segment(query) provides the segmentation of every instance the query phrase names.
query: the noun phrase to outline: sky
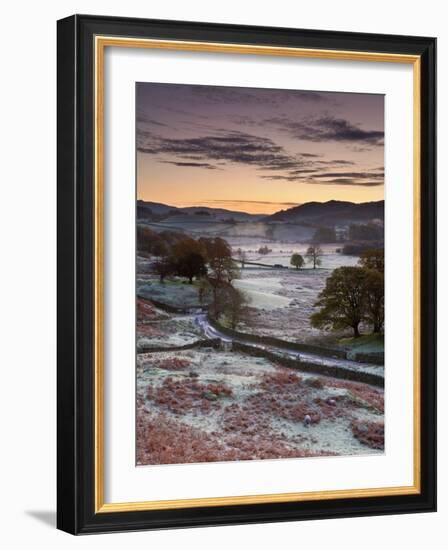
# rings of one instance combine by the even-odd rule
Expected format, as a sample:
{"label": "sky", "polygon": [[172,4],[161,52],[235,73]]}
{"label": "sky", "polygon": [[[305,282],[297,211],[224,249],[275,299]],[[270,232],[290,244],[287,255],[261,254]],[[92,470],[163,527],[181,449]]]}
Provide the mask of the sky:
{"label": "sky", "polygon": [[271,213],[311,201],[345,200],[359,203],[384,199],[384,95],[332,92],[149,83],[136,83],[137,199],[177,206],[206,206],[253,213]]}

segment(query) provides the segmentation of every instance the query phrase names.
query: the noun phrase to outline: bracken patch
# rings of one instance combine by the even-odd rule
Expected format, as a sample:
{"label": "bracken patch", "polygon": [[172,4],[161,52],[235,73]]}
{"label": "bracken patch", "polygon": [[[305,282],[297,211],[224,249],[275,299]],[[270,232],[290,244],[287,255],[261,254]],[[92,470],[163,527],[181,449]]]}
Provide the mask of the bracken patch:
{"label": "bracken patch", "polygon": [[332,380],[325,383],[327,387],[343,388],[347,389],[356,397],[378,413],[384,414],[384,393],[368,385],[355,382],[335,380]]}
{"label": "bracken patch", "polygon": [[141,298],[137,298],[137,321],[141,321],[152,320],[157,317],[157,312],[154,307],[151,301]]}
{"label": "bracken patch", "polygon": [[382,450],[384,449],[384,422],[368,422],[357,420],[353,420],[351,426],[353,434],[361,443],[370,447],[370,448]]}
{"label": "bracken patch", "polygon": [[268,434],[256,438],[248,439],[238,435],[230,437],[224,442],[216,432],[211,434],[180,422],[174,422],[163,414],[151,419],[147,418],[140,409],[137,419],[137,461],[138,465],[153,464],[172,464],[265,459],[292,458],[311,456],[329,456],[334,453],[322,451],[314,452],[292,448],[285,442]]}
{"label": "bracken patch", "polygon": [[157,404],[161,409],[165,409],[175,414],[184,414],[188,412],[207,414],[220,407],[219,398],[232,396],[232,390],[224,384],[203,384],[191,378],[176,380],[171,377],[167,377],[159,387],[149,387],[147,391],[146,397]]}

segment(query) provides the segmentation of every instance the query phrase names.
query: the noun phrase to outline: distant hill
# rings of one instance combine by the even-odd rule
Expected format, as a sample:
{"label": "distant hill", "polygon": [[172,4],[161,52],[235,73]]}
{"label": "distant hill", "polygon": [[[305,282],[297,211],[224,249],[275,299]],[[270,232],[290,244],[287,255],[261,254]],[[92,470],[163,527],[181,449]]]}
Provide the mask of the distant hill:
{"label": "distant hill", "polygon": [[363,203],[356,203],[345,201],[339,201],[334,200],[323,203],[317,202],[309,202],[286,210],[282,210],[272,215],[265,217],[264,221],[295,223],[307,223],[329,225],[353,222],[359,221],[360,222],[376,219],[384,219],[384,201],[380,201]]}
{"label": "distant hill", "polygon": [[245,221],[243,222],[257,221],[264,217],[263,215],[256,215],[243,212],[234,211],[220,208],[213,208],[200,206],[186,207],[181,208],[160,203],[156,203],[148,201],[137,200],[137,217],[140,219],[151,219],[163,217],[179,217],[177,216],[191,217],[195,221],[202,221],[206,222],[215,221],[224,221],[232,219],[235,221]]}
{"label": "distant hill", "polygon": [[145,215],[149,216],[154,215],[160,215],[167,214],[171,210],[177,208],[172,206],[171,206],[160,203],[156,203],[148,201],[138,200],[137,203],[137,217],[145,217]]}

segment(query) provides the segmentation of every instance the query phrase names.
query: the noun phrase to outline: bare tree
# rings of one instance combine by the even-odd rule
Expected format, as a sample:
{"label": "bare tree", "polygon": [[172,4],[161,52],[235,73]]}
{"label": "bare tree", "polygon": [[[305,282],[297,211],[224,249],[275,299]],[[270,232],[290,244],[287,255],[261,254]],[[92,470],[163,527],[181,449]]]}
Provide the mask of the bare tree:
{"label": "bare tree", "polygon": [[322,250],[319,246],[315,245],[310,245],[307,250],[306,255],[308,262],[313,264],[313,269],[316,269],[316,267],[321,265],[321,259],[320,259],[323,254]]}
{"label": "bare tree", "polygon": [[238,248],[236,252],[236,256],[237,258],[241,263],[241,269],[244,269],[246,261],[247,261],[247,253],[243,250],[240,248]]}
{"label": "bare tree", "polygon": [[234,331],[242,321],[247,321],[249,317],[248,312],[248,301],[245,294],[241,291],[229,285],[221,290],[220,298],[223,302],[222,309],[223,309],[223,313],[228,323]]}
{"label": "bare tree", "polygon": [[223,305],[219,295],[219,291],[231,285],[232,280],[239,277],[240,273],[235,262],[232,258],[230,245],[223,239],[218,237],[216,238],[203,238],[199,239],[200,244],[206,252],[206,256],[208,264],[208,270],[207,279],[212,288],[212,313],[215,318],[218,318],[222,311]]}

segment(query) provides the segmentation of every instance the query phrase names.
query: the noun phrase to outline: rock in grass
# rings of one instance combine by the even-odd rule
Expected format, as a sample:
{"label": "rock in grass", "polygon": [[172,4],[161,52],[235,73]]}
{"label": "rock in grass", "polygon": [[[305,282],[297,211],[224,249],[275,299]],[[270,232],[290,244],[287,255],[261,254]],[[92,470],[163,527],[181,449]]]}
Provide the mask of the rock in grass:
{"label": "rock in grass", "polygon": [[217,395],[212,392],[208,391],[207,391],[203,393],[203,397],[208,400],[212,401],[216,401],[218,399]]}

